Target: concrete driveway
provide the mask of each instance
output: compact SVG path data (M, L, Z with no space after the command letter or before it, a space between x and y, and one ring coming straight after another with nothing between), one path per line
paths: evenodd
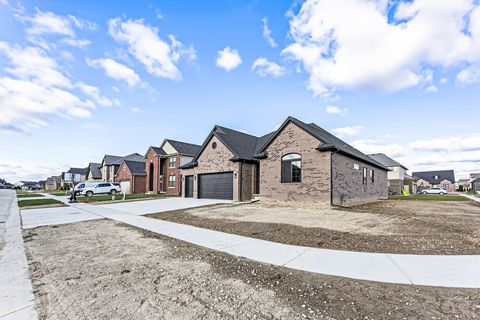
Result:
M42 226L71 223L75 222L86 221L105 218L101 216L81 209L93 206L88 204L78 203L73 206L52 208L31 209L21 210L22 222L22 228L27 229ZM93 205L96 207L110 209L120 212L136 215L143 215L151 213L185 209L221 203L230 203L232 201L204 199L182 198L166 198L166 199L134 201L118 203L113 203L101 205ZM67 203L69 201L64 197L58 197L50 195L48 197Z

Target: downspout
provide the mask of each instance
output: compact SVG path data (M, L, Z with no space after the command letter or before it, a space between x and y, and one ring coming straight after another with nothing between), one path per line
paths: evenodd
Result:
M240 198L239 196L240 201L243 201L243 197L242 194L243 196L242 183L242 175L243 163L241 162L239 162L240 166L239 167L239 178L240 182L239 180Z
M338 148L334 150L336 151L331 152L330 157L331 158L330 163L330 191L331 205L336 205L334 204L333 193L333 160L334 154L336 154L339 150Z
M132 193L135 193L135 176L136 175L132 174Z

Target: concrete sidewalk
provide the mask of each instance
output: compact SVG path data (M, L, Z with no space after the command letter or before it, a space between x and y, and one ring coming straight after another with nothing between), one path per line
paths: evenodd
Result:
M370 253L331 250L288 245L231 234L174 223L127 213L104 206L97 206L85 204L73 204L73 208L91 214L121 222L143 229L215 250L261 262L311 272L357 279L391 283L464 288L480 288L480 256L475 255L455 256L417 255Z
M28 271L27 260L25 254L20 224L20 216L15 193L9 190L0 190L0 250L0 319L4 320L9 319L17 319L22 320L37 319L37 315L35 307L35 303Z
M470 195L463 193L458 193L458 195L461 195L467 198L476 202L480 202L480 198L472 195Z

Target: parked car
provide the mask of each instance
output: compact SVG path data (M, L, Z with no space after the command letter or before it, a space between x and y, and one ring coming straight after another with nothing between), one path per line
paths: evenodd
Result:
M86 182L80 182L82 183L78 183L74 188L75 194L77 195L81 194L82 191L87 187L91 185L92 185L92 183ZM69 194L72 192L68 192Z
M438 194L442 195L444 194L448 194L447 190L446 190L442 188L436 187L432 187L427 189L422 190L422 194Z
M90 184L84 188L81 192L82 195L91 196L99 194L111 194L113 195L121 191L120 185L107 182L96 182L98 183L94 183Z

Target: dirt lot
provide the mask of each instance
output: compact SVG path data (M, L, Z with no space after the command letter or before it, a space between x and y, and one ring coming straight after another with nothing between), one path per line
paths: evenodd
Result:
M321 208L294 208L254 204L198 208L150 215L156 218L247 236L289 244L323 248L373 252L422 254L480 254L480 205L470 202L414 201L394 201L390 200L343 209L327 207Z
M305 319L414 319L475 319L480 315L480 290L466 289L451 289L375 283L307 273L258 263L209 250L105 220L101 220L51 227L41 227L23 232L37 306L41 319Z

